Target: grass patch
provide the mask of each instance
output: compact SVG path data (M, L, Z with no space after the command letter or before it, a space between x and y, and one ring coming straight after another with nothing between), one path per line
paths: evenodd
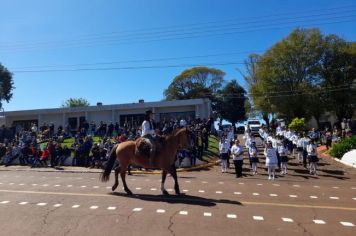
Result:
M356 149L356 136L351 136L353 137L343 139L339 142L333 145L329 153L331 155L338 158L342 158L343 155L348 152L354 149Z
M219 145L218 140L214 135L210 135L209 138L209 143L208 150L203 152L203 160L210 161L215 158L219 156Z

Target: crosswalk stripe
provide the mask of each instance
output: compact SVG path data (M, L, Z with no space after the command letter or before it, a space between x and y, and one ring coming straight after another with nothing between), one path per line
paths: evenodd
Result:
M281 219L285 222L291 223L294 222L293 219L289 218L283 218Z
M316 224L326 224L326 222L322 220L321 220L316 219L312 221Z
M349 222L340 222L340 224L342 224L344 226L350 227L354 227L355 225L353 223Z

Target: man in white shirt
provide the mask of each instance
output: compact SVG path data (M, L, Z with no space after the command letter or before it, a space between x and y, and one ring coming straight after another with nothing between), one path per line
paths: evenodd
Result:
M243 148L244 147L240 146L239 141L240 140L236 139L234 144L231 149L231 153L233 157L233 160L235 168L236 178L238 178L242 177L242 173L243 159Z
M148 155L149 160L151 166L153 163L153 159L156 152L155 136L156 136L154 127L154 123L152 118L153 116L153 114L151 110L147 110L149 111L146 111L146 115L145 119L142 124L142 130L141 137L145 139L149 144L151 148L150 147L150 151Z

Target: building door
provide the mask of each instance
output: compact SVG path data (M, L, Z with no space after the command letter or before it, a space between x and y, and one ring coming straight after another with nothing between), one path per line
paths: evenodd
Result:
M77 129L78 127L78 121L77 117L72 117L68 118L68 123L72 131Z

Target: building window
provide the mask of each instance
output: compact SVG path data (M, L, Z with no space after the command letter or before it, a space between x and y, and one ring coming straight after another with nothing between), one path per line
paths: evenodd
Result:
M195 112L193 111L189 111L191 112L179 112L161 113L160 116L160 120L161 122L173 120L179 120L183 119L189 122L189 121L193 121L195 118Z
M127 115L120 115L120 126L123 127L131 127L129 128L136 127L141 126L141 125L145 118L145 115L143 114L131 114Z

